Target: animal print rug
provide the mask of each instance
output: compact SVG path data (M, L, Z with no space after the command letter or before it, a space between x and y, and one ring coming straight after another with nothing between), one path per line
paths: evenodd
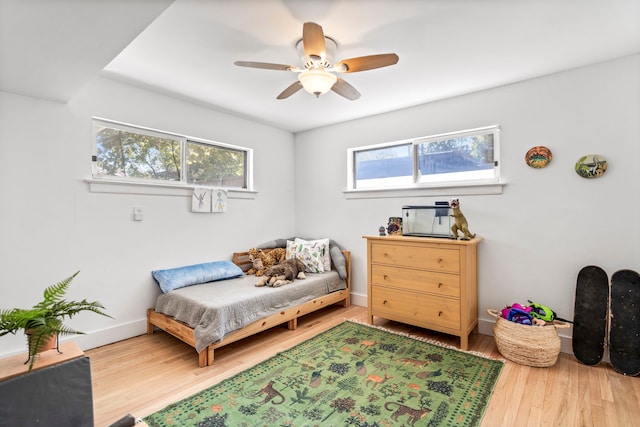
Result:
M148 416L143 420L150 426L235 426L475 426L479 425L503 365L498 361L444 347L358 323L347 321L259 364L196 394Z

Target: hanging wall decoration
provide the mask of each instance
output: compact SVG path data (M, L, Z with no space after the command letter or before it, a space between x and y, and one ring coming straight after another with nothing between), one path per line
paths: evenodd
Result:
M227 211L227 191L223 189L214 189L202 187L196 187L193 192L192 203L192 212L207 213L222 213Z
M552 153L547 147L543 146L535 146L528 150L525 156L525 161L527 165L533 168L542 168L546 167L552 158Z
M218 213L227 212L227 191L222 189L213 189L212 192L212 201L211 212Z
M212 190L207 188L200 188L196 187L193 191L192 202L192 212L202 212L206 213L211 212L212 203L211 194Z
M192 212L207 213L221 213L227 211L227 191L223 189L214 189L202 187L196 187L193 192L192 203Z
M575 166L575 170L578 175L584 178L596 178L600 177L604 174L607 169L607 162L605 158L601 155L593 154L583 155L576 163Z

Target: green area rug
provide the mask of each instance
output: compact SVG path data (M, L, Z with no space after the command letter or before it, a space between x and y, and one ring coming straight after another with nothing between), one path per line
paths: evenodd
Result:
M502 362L455 350L362 324L347 321L226 380L148 416L143 420L150 426L196 426L201 427L230 426L297 426L479 426L503 364Z

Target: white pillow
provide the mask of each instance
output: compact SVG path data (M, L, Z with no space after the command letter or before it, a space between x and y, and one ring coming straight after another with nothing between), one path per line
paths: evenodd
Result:
M318 251L322 260L323 266L323 271L327 272L331 270L330 245L330 239L328 238L313 240L306 241L297 237L293 243L298 243L298 242L311 245L314 251Z
M287 258L296 258L301 260L305 266L305 271L312 273L324 273L324 265L321 252L318 248L318 245L312 245L301 239L296 239L294 242L287 241L287 249L286 254Z

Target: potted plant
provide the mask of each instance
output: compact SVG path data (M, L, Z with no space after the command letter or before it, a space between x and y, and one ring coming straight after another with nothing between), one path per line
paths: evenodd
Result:
M0 336L8 334L15 334L20 330L24 331L28 338L28 353L29 371L31 371L36 355L45 348L52 339L57 340L59 335L85 334L63 324L64 318L71 318L78 313L84 311L90 311L104 316L111 317L104 312L105 307L97 301L89 302L85 299L81 301L70 301L63 299L71 282L79 273L79 271L66 279L45 289L42 300L30 309L15 308L11 309L0 309Z

